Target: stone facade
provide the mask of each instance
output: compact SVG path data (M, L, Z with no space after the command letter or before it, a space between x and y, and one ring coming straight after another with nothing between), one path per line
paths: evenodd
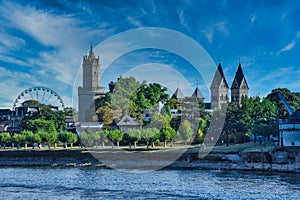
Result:
M220 63L219 63L218 67L216 71L210 88L211 92L211 109L219 108L223 105L229 102L228 93L229 88ZM239 64L238 68L235 75L231 88L230 87L231 93L231 102L234 103L241 103L241 101L243 97L247 97L248 95L249 88L243 72L242 69L241 64Z
M231 102L237 103L241 103L242 98L247 97L248 97L248 92L249 88L242 70L241 64L239 64L236 74L231 87Z
M228 101L228 90L229 88L225 77L222 68L221 63L219 63L218 68L215 73L210 89L211 91L211 109L217 108L221 108L222 105L227 103Z
M95 111L95 99L104 94L105 92L105 88L100 86L100 62L99 57L95 57L92 47L91 48L89 53L90 54L83 57L83 86L78 88L78 108L79 106L78 118L80 122L90 122L94 121Z

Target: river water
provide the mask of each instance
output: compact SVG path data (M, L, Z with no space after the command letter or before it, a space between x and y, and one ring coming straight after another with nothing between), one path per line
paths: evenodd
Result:
M145 171L137 171L137 173L131 173L115 170L103 168L82 167L0 167L0 199L134 199L239 199L300 199L300 175L279 173L268 173L229 171L187 170L163 170L147 172Z

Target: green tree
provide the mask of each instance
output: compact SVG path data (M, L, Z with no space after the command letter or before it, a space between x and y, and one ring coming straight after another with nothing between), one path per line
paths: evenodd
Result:
M191 127L191 123L187 120L184 120L179 128L179 133L184 142L185 146L186 145L188 140L191 140L193 133L193 131Z
M95 131L93 134L93 139L96 146L97 149L100 141L101 136L100 135L100 131Z
M25 149L27 149L27 145L32 143L28 140L28 135L32 133L33 135L32 131L23 130L20 134L21 135L23 135L21 136L25 138L24 145Z
M264 138L268 138L268 140L270 139L270 135L277 135L278 133L278 128L277 124L273 123L275 124L258 124L254 125L253 129L253 133L257 135L263 136Z
M12 141L16 143L17 145L18 150L20 148L22 147L20 146L26 142L26 138L25 135L21 134L17 134L15 133L12 137Z
M156 83L150 83L148 86L145 81L144 83L139 86L133 93L131 96L130 101L130 115L134 117L141 121L142 112L146 109L153 109L154 106L158 106L159 103L165 103L168 101L169 95L165 92L167 92L167 88L166 87L162 87L160 84Z
M30 121L39 119L47 121L52 121L56 130L60 131L65 129L65 112L63 111L57 110L59 111L53 111L50 106L43 105L39 104L40 105L40 109L38 112L34 112L34 113L28 116L26 116L22 119L21 126L23 130L30 130L36 133L38 131L36 130L31 130L30 127L32 125Z
M121 109L123 113L129 113L129 103L131 96L136 89L140 86L140 84L134 77L130 77L126 78L120 77L114 85L113 94L111 97L111 104L118 108L119 109Z
M161 130L160 132L161 134L161 138L164 142L164 147L166 148L167 141L171 141L172 142L172 141L176 136L176 132L172 127L168 126L164 126ZM172 145L172 144L171 142L171 147Z
M300 93L295 93L286 88L276 88L278 89L273 89L271 93L267 95L266 99L270 100L271 102L275 104L278 112L278 118L283 119L289 118L288 117L289 115L287 110L286 108L278 96L277 92L281 93L287 102L291 107L291 108L295 110L299 106L300 100Z
M97 111L96 112L96 113L98 117L98 121L100 121L104 123L105 127L107 127L112 123L114 118L113 111L111 107L110 103L106 102L105 101L104 106L99 107Z
M7 144L10 142L11 142L11 137L9 133L7 132L3 132L1 133L0 134L0 143L4 148L5 149Z
M45 119L39 118L38 119L30 120L27 121L27 124L24 130L29 130L33 132L33 133L37 133L40 130L42 130L48 133L52 134L56 134L56 132L57 132L53 121L49 121Z
M48 144L48 148L50 149L51 145L52 144L56 142L57 140L57 134L55 130L53 129L52 131L48 132L47 132L43 129L39 129L41 130L38 130L36 134L38 134L40 136L41 140L41 142L43 142L44 144L44 142Z
M197 132L196 137L196 141L201 144L202 143L203 143L205 135L205 131L207 128L207 123L205 119L201 118L197 119L199 120L199 123Z
M73 148L73 144L77 142L78 141L78 137L77 136L75 133L69 132L67 139L67 142L70 143L70 147Z
M108 130L99 130L101 131L97 131L99 132L100 140L102 148L106 147L105 146L105 142L108 142L108 138L109 132Z
M147 128L142 130L141 133L141 138L143 138L146 143L148 149L149 148L149 144L150 142L152 143L152 147L154 147L154 142L157 140L159 140L160 134L160 133L159 129L158 129L154 127L152 128Z
M41 143L41 139L39 135L37 134L35 134L31 131L25 130L20 133L25 136L26 140L26 144L31 144L33 149L34 149L34 144L36 143L40 144ZM27 146L28 145L24 146L27 147Z
M77 139L77 137L74 133L66 131L62 131L64 132L60 132L58 135L58 140L64 144L64 148L67 148L67 144L69 143L73 143L77 141L74 136L76 136Z
M137 143L141 138L141 130L137 129L130 129L132 130L128 130L127 133L129 140L129 148L131 148L131 143L133 142L134 144L134 148L136 148Z
M117 143L117 147L119 147L119 142L122 141L124 133L123 135L123 131L119 130L112 130L110 131L109 132L109 137L112 142L116 142Z
M92 147L94 145L94 141L93 134L90 128L87 128L85 131L80 133L80 139L84 146L87 147Z

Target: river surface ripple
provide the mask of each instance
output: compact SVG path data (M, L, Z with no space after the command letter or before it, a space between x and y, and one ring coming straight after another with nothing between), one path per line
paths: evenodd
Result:
M280 173L266 173L252 172L230 171L190 170L163 170L147 172L145 171L137 171L134 173L102 168L86 167L0 167L0 199L300 199L300 175Z

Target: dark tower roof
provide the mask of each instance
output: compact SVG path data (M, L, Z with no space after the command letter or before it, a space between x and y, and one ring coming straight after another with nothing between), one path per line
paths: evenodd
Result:
M240 63L239 62L238 68L236 72L236 74L232 84L231 89L234 88L234 83L236 82L238 84L238 88L240 88L243 80L243 78L247 87L248 90L249 88L245 78L242 68Z
M204 97L201 92L199 88L197 87L192 95L192 97L195 97L200 99L204 99Z
M215 73L213 81L212 80L212 85L215 81L214 80L218 78L217 77L219 74L221 78L220 80L221 82L216 83L219 85L220 85L223 79L224 81L224 82L227 88L229 88L228 84L224 75L223 70L220 62L217 69L217 71Z
M224 81L226 85L227 88L228 86L228 85L225 77L223 71L221 64L222 63L219 63L218 68L218 70L222 78L224 78Z
M178 99L183 99L184 97L180 89L178 88L177 88L173 95L172 94L171 98Z

